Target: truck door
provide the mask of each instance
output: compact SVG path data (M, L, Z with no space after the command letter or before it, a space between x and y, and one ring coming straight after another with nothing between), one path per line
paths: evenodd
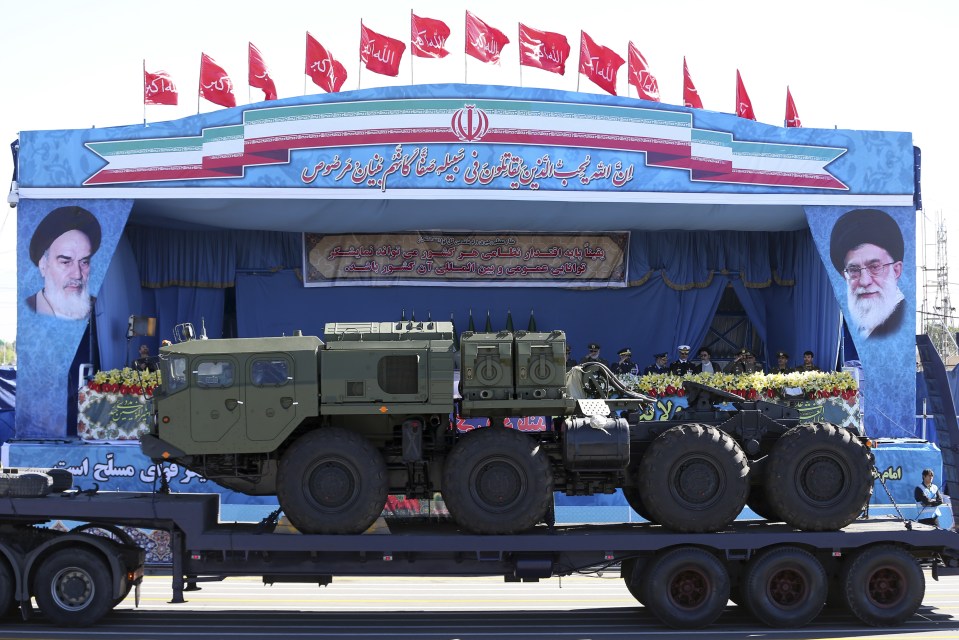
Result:
M256 441L269 441L277 437L297 416L297 408L294 379L294 364L292 358L285 354L274 353L270 354L260 354L250 359L249 384L247 388L246 413L248 439Z
M232 357L220 355L205 357L199 357L194 360L195 368L192 373L194 380L191 390L192 435L195 442L217 442L223 440L237 424L243 424L244 414L243 386L238 376L239 370L236 362Z

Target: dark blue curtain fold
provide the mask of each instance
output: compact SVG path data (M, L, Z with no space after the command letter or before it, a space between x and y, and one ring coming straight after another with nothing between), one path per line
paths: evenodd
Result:
M95 307L97 342L99 350L100 368L106 370L128 366L133 358L130 353L131 347L127 338L128 321L130 315L149 315L143 308L140 283L137 273L137 261L128 238L121 235L115 252L105 275Z

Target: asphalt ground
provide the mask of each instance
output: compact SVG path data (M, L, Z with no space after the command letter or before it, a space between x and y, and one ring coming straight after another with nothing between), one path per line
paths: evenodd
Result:
M9 618L0 622L0 638L148 640L178 638L201 639L310 638L466 640L502 639L621 640L652 637L739 640L837 638L959 638L959 578L947 578L935 583L928 574L924 606L905 625L892 629L867 628L846 612L826 609L812 624L796 630L772 629L759 624L731 602L717 622L703 631L671 630L634 601L615 571L599 575L556 578L535 583L508 583L492 578L336 578L330 586L294 584L263 585L257 578L231 578L222 582L201 584L202 590L185 593L187 603L169 604L172 594L169 576L146 576L137 608L132 594L94 628L66 630L49 625L39 613L28 622Z

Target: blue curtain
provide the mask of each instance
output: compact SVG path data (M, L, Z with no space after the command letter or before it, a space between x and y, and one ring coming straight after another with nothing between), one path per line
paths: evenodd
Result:
M213 289L178 287L167 287L158 289L144 289L144 296L151 299L157 321L157 340L173 340L175 326L186 322L193 323L198 337L204 325L208 338L223 338L224 304L224 289Z
M97 342L99 350L100 368L105 370L127 366L137 356L131 355L131 348L135 351L139 344L135 346L130 345L127 338L128 320L130 315L146 315L142 307L141 289L137 272L137 263L130 243L126 237L121 235L115 252L105 275L95 306Z

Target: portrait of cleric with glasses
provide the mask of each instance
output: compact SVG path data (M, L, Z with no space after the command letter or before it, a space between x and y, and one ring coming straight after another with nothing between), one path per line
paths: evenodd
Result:
M856 209L840 217L831 233L830 252L833 265L844 278L847 285L848 318L857 334L865 339L895 334L901 324L905 313L905 298L898 285L903 269L904 242L900 227L891 216L883 211L870 209Z

